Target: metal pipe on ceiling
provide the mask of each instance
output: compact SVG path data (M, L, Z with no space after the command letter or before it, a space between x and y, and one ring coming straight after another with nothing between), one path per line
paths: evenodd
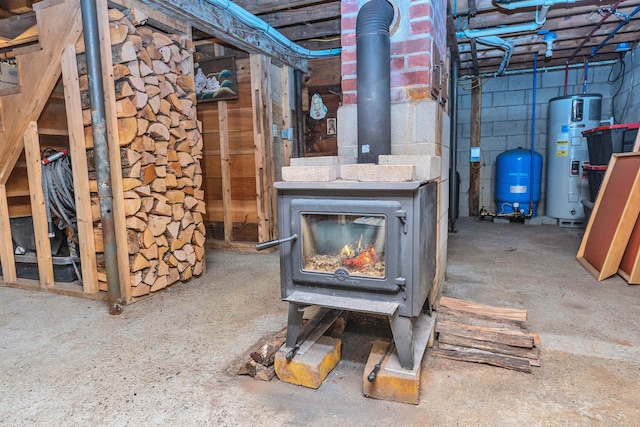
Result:
M598 46L593 49L591 53L591 57L595 56L596 52L602 48L623 26L629 23L630 19L640 11L640 6L637 6L626 18L617 25L614 29Z
M108 293L109 313L115 315L122 313L121 288L120 284L113 208L113 198L111 182L111 172L107 140L106 113L100 54L100 47L96 4L95 0L81 0L81 10L83 29L90 101L91 122L92 126L97 183L101 219Z
M589 41L591 37L604 23L617 9L618 5L624 0L618 0L618 1L611 6L611 7L601 19L587 35L576 48L570 57L565 61L568 63L575 58L575 57L585 44Z
M309 59L322 58L336 56L341 53L341 48L337 48L318 50L313 50L307 49L291 41L266 22L239 6L229 0L205 0L208 4L222 9L228 12L245 24L264 34L275 42L286 47L298 55Z

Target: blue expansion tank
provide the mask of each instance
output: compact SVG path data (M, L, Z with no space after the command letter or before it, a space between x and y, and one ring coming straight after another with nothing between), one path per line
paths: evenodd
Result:
M537 206L541 196L542 155L533 151L533 163L531 157L531 150L520 148L506 151L497 156L496 163L495 196L497 214L507 214L519 212L525 215L530 215L530 201L533 201L531 216L536 216Z

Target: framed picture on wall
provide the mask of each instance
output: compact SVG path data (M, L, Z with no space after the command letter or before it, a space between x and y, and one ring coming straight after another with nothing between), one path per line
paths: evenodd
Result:
M238 99L238 91L236 78L235 61L235 56L225 56L200 61L194 64L195 71L196 95L199 102L230 100Z
M328 118L327 121L327 134L330 135L336 135L337 131L337 119L335 118Z

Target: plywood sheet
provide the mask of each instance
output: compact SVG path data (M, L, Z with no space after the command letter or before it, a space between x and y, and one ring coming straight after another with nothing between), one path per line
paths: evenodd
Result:
M640 215L637 220L630 238L621 261L618 273L630 284L640 284Z
M630 153L613 155L599 193L588 225L577 256L578 261L598 280L603 280L616 273L618 269L640 211L640 153Z

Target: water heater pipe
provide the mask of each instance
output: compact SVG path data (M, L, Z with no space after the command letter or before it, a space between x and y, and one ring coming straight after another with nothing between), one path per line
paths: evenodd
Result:
M528 213L531 217L533 214L533 175L534 171L535 137L535 127L536 105L537 81L537 69L538 53L534 51L533 76L532 103L531 137L531 143L530 166L529 178L530 182L529 189L530 198L529 205L529 211Z
M640 11L640 6L637 6L629 15L625 17L625 19L620 22L614 29L598 46L593 49L591 53L591 57L595 56L596 52L604 46L607 42L609 40L625 25L629 22L632 17Z
M610 7L610 8L596 25L587 35L576 48L570 57L565 61L568 63L573 59L591 37L603 24L617 9L618 5L623 1L619 0Z

